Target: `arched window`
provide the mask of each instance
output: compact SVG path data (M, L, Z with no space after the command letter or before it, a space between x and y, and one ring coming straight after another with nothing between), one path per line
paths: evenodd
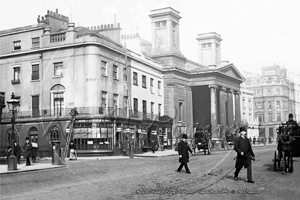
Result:
M29 131L29 135L30 139L31 142L38 143L38 129L35 127L31 127Z
M57 126L53 126L49 131L49 140L52 141L60 141L60 130Z
M57 84L52 87L50 92L51 98L51 108L52 112L51 112L53 116L63 116L64 114L64 99L65 87L63 85Z
M9 143L9 145L12 141L13 140L19 141L18 140L18 135L16 129L14 130L14 134L12 134L12 128L9 128L7 131L7 135L6 133L7 137L7 143Z

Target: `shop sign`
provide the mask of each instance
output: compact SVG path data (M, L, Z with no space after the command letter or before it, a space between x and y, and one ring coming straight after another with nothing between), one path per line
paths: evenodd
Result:
M93 144L93 141L87 141L87 144Z
M123 129L119 127L118 129L117 127L117 132L121 132L122 130Z

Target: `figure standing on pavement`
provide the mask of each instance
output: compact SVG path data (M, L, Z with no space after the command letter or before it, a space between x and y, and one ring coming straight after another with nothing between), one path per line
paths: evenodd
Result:
M23 146L24 154L24 158L26 158L26 166L31 165L30 163L30 159L32 147L31 141L30 143L29 138L30 137L26 137L25 141L26 139L26 141Z
M36 161L38 146L38 144L33 142L32 143L32 147L31 154L32 162L35 163Z
M254 154L249 140L245 135L247 131L245 127L241 127L240 130L240 137L238 137L235 141L234 145L234 149L237 153L236 162L235 166L236 170L234 173L234 178L237 182L239 173L243 166L246 168L247 168L247 176L248 182L253 183L255 182L252 179L252 166L251 160L255 160L255 156Z
M183 133L182 140L178 145L179 162L181 163L179 167L176 171L180 173L184 165L186 172L186 173L191 174L190 170L189 169L187 164L189 161L189 151L193 156L193 152L188 144L186 140L187 140L187 135Z
M13 142L14 153L14 157L15 155L17 159L17 163L20 164L21 150L20 146L19 145L15 139ZM7 150L7 160L11 154L12 150L11 145L8 145Z
M155 153L156 147L155 141L153 137L151 139L151 149L153 153Z
M70 156L69 160L77 160L77 158L76 145L75 145L73 140L72 140L69 145L70 152Z

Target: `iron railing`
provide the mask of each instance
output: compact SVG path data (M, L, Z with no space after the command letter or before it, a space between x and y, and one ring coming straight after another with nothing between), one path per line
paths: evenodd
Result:
M102 118L105 117L112 118L110 117L115 117L130 118L142 120L144 119L156 121L158 120L159 116L158 114L139 112L131 110L123 109L124 108L106 107L77 107L78 117L96 117L98 116ZM33 112L34 111L18 111L16 114L16 119L20 119L41 118L47 118L64 117L68 117L70 116L70 112L72 108L64 108L62 109L45 109ZM11 119L12 115L11 112L3 112L2 114L2 118L3 120L7 119Z

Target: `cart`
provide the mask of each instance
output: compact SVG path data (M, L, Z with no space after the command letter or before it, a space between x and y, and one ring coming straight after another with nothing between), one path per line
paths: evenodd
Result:
M208 155L211 155L212 151L212 146L211 133L209 128L205 130L201 129L197 130L195 134L195 143L194 154L195 152L197 147L198 151L199 153L201 149L202 150L203 150L205 156L207 152Z

